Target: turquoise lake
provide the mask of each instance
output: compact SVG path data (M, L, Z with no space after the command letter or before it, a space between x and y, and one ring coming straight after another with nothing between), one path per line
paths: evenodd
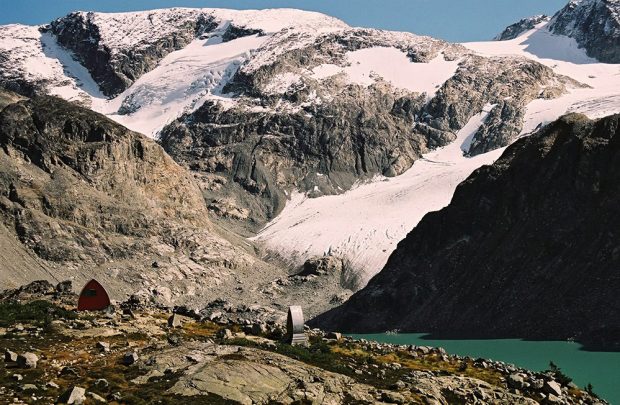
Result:
M355 338L372 340L384 343L441 347L445 348L448 353L464 356L487 358L512 364L535 371L540 371L548 369L550 360L561 368L563 372L573 379L578 386L583 387L589 383L593 384L594 392L614 405L620 405L620 352L593 352L580 350L582 346L577 343L558 341L527 341L512 339L484 340L441 340L425 339L423 334L398 334L394 335L380 334L365 334L361 335L349 335Z

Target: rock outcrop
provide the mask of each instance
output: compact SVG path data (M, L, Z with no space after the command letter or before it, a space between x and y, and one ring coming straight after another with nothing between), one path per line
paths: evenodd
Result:
M53 97L38 97L9 104L0 113L0 162L2 169L0 180L2 198L1 206L5 225L15 230L21 241L44 259L54 261L71 261L85 255L95 262L127 257L131 252L148 246L148 237L171 235L183 227L194 227L208 230L210 226L206 208L199 190L187 173L169 158L157 144L141 135L129 131L103 116Z
M521 57L481 57L456 44L408 33L355 28L322 14L290 10L239 11L214 9L169 9L116 14L76 12L57 20L38 31L36 27L8 26L0 30L0 37L13 38L0 45L0 86L16 89L23 93L53 93L100 109L126 125L135 125L160 141L174 160L193 171L213 213L226 224L251 234L280 212L291 192L303 192L312 197L342 193L357 183L379 175L391 177L404 173L424 153L452 142L457 132L473 117L490 104L493 108L487 122L475 136L468 154L474 155L507 145L521 133L527 104L537 99L554 99L578 84L553 72L551 68ZM103 106L91 87L98 87L108 96L122 97ZM32 69L25 59L48 66L49 78ZM397 77L391 77L378 61L399 66ZM222 52L223 60L210 60L204 49ZM195 68L189 60L207 64L206 71ZM171 62L176 50L182 50L182 58ZM172 82L162 87L153 77ZM186 73L189 78L187 82L175 78ZM162 120L151 126L143 122Z
M455 337L510 337L552 339L574 339L588 344L618 349L620 324L620 302L615 298L620 285L618 270L620 258L617 207L620 197L616 185L620 180L620 116L615 115L594 122L581 115L568 115L510 146L494 165L481 168L457 188L451 204L440 211L428 214L397 248L382 271L363 289L342 306L314 319L311 324L334 330L367 332L397 329Z
M191 174L172 160L156 142L126 129L102 115L57 98L44 96L28 99L0 91L0 99L5 105L0 113L0 257L6 262L0 275L0 287L9 288L35 280L57 281L74 279L78 290L82 283L94 277L103 283L113 299L121 299L129 295L166 305L185 304L200 308L224 296L233 307L250 302L273 318L282 316L282 302L297 302L312 307L311 314L315 315L341 302L346 296L347 287L333 280L340 280L340 271L321 277L289 278L286 269L258 259L254 248L245 240L211 223L208 206ZM307 293L313 290L322 291L325 295Z

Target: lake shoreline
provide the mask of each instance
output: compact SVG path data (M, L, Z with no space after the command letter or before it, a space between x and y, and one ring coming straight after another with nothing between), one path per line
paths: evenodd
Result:
M377 342L381 344L388 344L441 347L451 354L475 358L491 359L537 372L548 370L550 361L555 364L581 387L585 387L590 383L594 388L594 392L613 403L620 403L620 395L617 391L617 381L620 381L620 353L614 351L606 352L585 350L583 345L578 342L510 339L441 339L435 338L436 334L420 333L415 334L405 333L384 333L380 334L347 334L353 338Z

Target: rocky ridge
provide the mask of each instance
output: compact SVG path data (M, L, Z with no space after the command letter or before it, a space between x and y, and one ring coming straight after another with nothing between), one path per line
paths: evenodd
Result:
M507 28L493 39L499 41L510 40L515 39L525 32L535 28L537 25L550 20L550 17L545 15L539 15L531 17L525 18L507 27Z
M619 289L616 205L620 197L615 186L620 170L617 166L620 135L618 114L595 121L574 113L564 117L536 133L513 144L494 165L480 168L458 187L450 205L440 211L427 214L416 228L400 243L383 270L342 306L316 318L310 323L329 329L364 332L397 329L405 331L427 331L440 336L489 338L510 337L556 339L574 339L592 347L618 348L617 330L620 323L620 307L614 293Z

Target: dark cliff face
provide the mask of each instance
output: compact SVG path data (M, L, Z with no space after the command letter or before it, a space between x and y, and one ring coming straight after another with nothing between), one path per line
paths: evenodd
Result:
M418 158L428 143L425 135L412 133L413 119L422 101L413 96L391 94L390 87L378 86L369 92L353 86L341 93L337 102L320 106L309 107L296 113L281 114L241 111L234 109L224 110L216 104L208 103L189 116L183 117L165 129L161 138L162 145L176 160L187 164L190 169L200 172L208 172L223 176L232 184L239 184L249 195L241 199L256 198L260 207L252 217L266 219L273 216L284 206L286 190L297 188L317 193L336 194L351 187L357 179L379 174L391 176L400 174ZM439 136L436 142L439 146L449 141ZM216 190L213 197L222 191Z
M574 38L580 46L584 48L589 56L606 63L620 63L620 1L616 0L571 0L567 6L555 14L549 26L550 31L556 34L564 35Z
M134 44L126 49L112 50L102 41L99 27L92 20L93 13L75 12L52 22L49 29L56 37L59 44L72 51L83 65L87 68L106 96L115 96L122 92L141 76L154 68L161 59L171 52L181 49L190 43L196 36L212 30L218 25L212 17L201 14L197 14L195 19L176 25L171 34L156 41ZM175 25L175 21L171 20L168 24Z
M101 115L57 98L44 96L26 100L11 100L0 112L0 217L8 228L13 229L21 241L45 259L56 261L77 260L82 255L94 261L129 256L138 251L148 250L148 237L165 235L174 229L198 227L209 230L206 208L200 192L188 174L168 157L161 147L146 137L132 132Z
M583 342L620 348L620 300L616 297L620 286L620 188L620 114L592 122L581 115L568 115L546 127L538 133L513 144L494 165L481 168L458 187L450 205L440 211L428 214L397 248L382 271L364 288L343 305L314 319L311 323L329 329L356 332L383 331L394 328L454 337L510 337L556 339L574 338Z

